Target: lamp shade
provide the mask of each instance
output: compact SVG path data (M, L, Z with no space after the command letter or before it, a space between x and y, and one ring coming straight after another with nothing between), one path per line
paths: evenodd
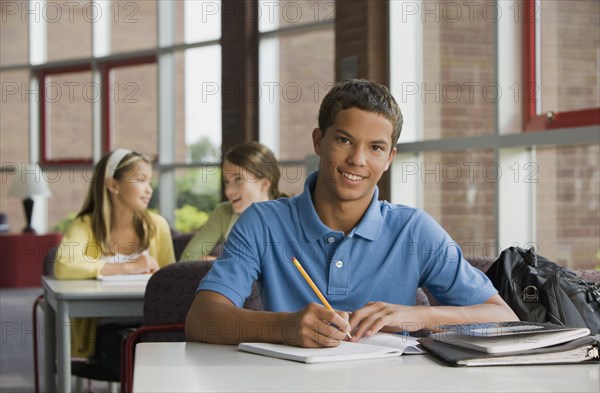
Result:
M21 164L16 167L15 175L12 181L10 190L9 191L9 195L23 199L35 196L52 196L48 186L48 182L42 173L40 166L36 164Z

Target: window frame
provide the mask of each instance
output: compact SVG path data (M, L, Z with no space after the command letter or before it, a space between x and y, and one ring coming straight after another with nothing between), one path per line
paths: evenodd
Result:
M110 90L110 71L115 68L133 66L147 64L158 63L156 54L142 55L133 57L116 59L111 58L103 59L94 59L90 62L79 64L39 69L36 74L39 81L40 105L39 109L40 113L40 161L42 165L86 165L94 162L93 157L79 157L52 159L49 153L49 145L50 131L47 116L46 84L49 76L75 72L89 71L93 74L98 71L100 76L100 81L101 91L100 95L101 107L101 155L113 149L112 143L113 141L110 118L113 110L108 93ZM96 63L96 68L92 65Z
M39 105L40 121L40 163L43 165L66 165L79 164L84 165L93 163L93 157L79 157L55 159L50 158L49 153L49 130L47 114L46 86L47 80L49 76L78 72L87 71L93 72L91 64L87 63L53 68L49 68L37 71L36 75L39 82L39 91L40 101Z
M541 87L537 82L537 64L539 60L537 56L537 26L541 21L538 0L523 0L523 81L524 85L523 94L523 132L552 130L570 127L592 126L600 124L600 107L573 111L537 113L537 104L540 99L539 92Z
M148 64L157 64L158 62L156 54L150 54L152 55L142 56L131 58L116 60L105 61L98 64L98 67L100 71L102 90L102 107L101 111L102 125L102 154L106 153L114 148L112 144L114 139L113 136L114 131L111 127L111 116L114 109L109 96L110 87L111 83L110 76L111 69ZM158 162L158 157L154 157L157 162Z

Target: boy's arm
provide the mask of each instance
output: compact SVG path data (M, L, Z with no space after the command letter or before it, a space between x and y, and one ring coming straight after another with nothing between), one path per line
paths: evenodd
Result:
M482 304L466 306L405 306L380 302L372 302L351 314L350 325L356 330L353 334L353 342L364 336L369 336L383 329L387 331L414 331L422 329L438 330L440 325L447 324L488 322L519 321L517 316L497 293Z
M347 313L341 312L337 313L313 302L300 311L292 313L284 312L253 311L237 307L226 297L216 292L210 291L200 291L196 296L186 317L186 332L187 340L223 344L236 344L250 341L261 342L284 343L296 346L307 347L328 347L337 346L345 337L344 330L349 326ZM340 326L341 330L334 326Z

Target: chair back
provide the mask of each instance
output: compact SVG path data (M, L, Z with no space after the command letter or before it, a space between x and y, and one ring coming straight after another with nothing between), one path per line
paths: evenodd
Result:
M194 233L188 233L184 234L178 233L172 233L172 239L176 261L179 261L185 248L194 235Z
M54 277L54 263L55 259L59 246L60 245L52 245L54 246L48 248L47 252L44 257L43 264L43 275L45 276Z
M188 262L179 262L168 265L158 270L150 279L146 287L142 322L142 326L186 323L185 322L188 311L193 301L200 281L209 271L213 263L204 261L192 261ZM148 332L142 336L141 341L185 341L185 331L166 331L164 332ZM251 295L247 300L245 307L251 309L262 309L256 284Z

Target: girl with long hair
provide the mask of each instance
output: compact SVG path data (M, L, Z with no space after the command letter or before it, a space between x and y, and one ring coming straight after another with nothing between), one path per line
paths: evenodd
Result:
M280 192L278 187L280 176L279 164L272 151L265 146L257 142L246 142L235 146L225 153L222 167L224 190L227 201L221 203L214 209L205 225L195 234L182 253L181 260L214 260L219 252L218 245L225 242L231 229L243 211L253 203L275 199L287 196Z
M57 279L92 279L111 275L152 273L162 267L175 261L173 246L169 225L162 216L146 211L153 192L150 183L152 176L151 162L148 157L126 149L117 149L102 158L95 167L89 190L83 207L65 233L57 253L54 265L54 274ZM125 327L139 324L138 319L103 318L99 319L71 319L73 332L72 355L78 357L100 357L101 363L118 374L119 370L119 330Z

